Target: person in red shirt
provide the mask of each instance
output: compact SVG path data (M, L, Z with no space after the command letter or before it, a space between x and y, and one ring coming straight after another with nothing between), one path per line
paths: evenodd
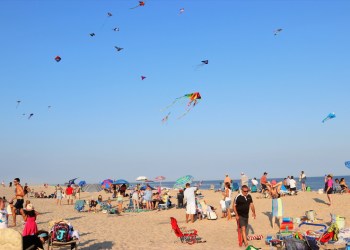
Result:
M67 202L69 206L69 204L73 205L73 197L72 199L73 191L73 187L72 189L71 185L67 185L67 187L65 191ZM71 204L70 202L71 200Z
M262 190L262 193L266 193L264 192L268 189L267 188L266 184L268 183L267 178L267 174L269 173L265 172L264 172L263 176L262 176L260 181Z

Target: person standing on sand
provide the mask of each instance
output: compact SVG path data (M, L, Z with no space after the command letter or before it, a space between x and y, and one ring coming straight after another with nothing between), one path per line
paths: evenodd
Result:
M272 218L271 222L272 226L273 229L276 221L276 217L279 221L279 225L280 227L282 223L283 211L283 205L282 201L280 197L280 190L282 185L282 181L278 183L277 184L276 180L272 180L271 183L267 183L267 187L270 195L272 199Z
M68 206L69 204L73 205L73 196L72 198L73 191L73 187L72 189L71 185L67 185L67 187L65 191L67 202Z
M57 204L61 205L63 204L61 204L63 196L63 191L62 187L58 184L57 183L56 190L56 201L57 199L56 204L59 205Z
M230 209L231 205L231 197L232 193L230 185L230 183L225 183L225 190L224 194L225 198L225 205L228 210L227 213L227 220L231 220L232 218Z
M24 201L23 196L24 198L24 192L23 188L20 184L20 180L19 178L15 178L13 182L15 186L15 196L10 203L16 200L16 202L13 207L12 209L12 213L14 226L16 226L16 217L17 213L19 215L20 213L23 217L24 219L23 211L23 207Z
M196 213L196 205L195 196L195 192L197 189L197 187L190 187L190 183L186 183L186 188L184 192L184 198L185 198L187 202L186 211L186 223L188 223L189 219L190 219L193 224L194 222L194 216Z
M231 179L228 174L225 175L224 184L227 183L231 183Z
M268 173L266 172L265 171L263 175L260 180L260 182L263 195L267 189L267 177Z
M328 205L331 206L332 201L331 200L331 196L330 196L333 192L333 178L332 180L333 176L330 174L328 174L326 179L325 180L325 186L326 188L325 192L326 192L329 203Z
M247 234L246 230L248 225L249 214L249 210L251 209L253 218L255 219L256 218L255 209L252 198L250 194L248 194L249 190L248 186L245 185L241 187L241 193L237 195L234 201L233 206L234 211L236 215L236 219L238 224L238 230L241 230L243 238L244 245L247 246Z
M302 191L304 191L305 193L306 189L306 176L304 172L305 171L301 171L301 173L299 177L299 182L300 182L302 187Z

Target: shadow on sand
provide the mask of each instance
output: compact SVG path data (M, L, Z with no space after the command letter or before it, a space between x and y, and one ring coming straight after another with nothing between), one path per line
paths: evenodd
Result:
M323 200L322 200L318 198L313 198L314 201L321 204L324 204L328 205L328 203Z
M79 244L80 249L105 249L103 250L112 249L113 247L113 242L111 241L104 241L106 242L101 242L95 243L89 246L85 247L80 247L83 245Z

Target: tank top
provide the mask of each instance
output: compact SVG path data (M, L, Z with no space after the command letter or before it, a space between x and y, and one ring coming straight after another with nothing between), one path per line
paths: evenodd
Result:
M227 189L228 190L229 190L229 196L227 197L225 197L225 201L230 201L231 200L231 196L232 192L231 189L230 189L225 188L225 193Z

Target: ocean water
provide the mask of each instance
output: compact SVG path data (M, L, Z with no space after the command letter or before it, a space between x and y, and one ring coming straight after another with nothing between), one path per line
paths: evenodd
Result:
M324 176L320 176L322 177L307 177L306 182L306 186L310 186L313 191L317 191L319 189L323 189L324 187ZM222 180L203 180L200 189L206 190L210 189L211 185L214 185L215 189L219 189L221 186L220 184L224 181ZM165 181L161 183L161 187L166 187L173 188L175 182L169 182ZM333 179L334 181L337 177L338 179L342 178L345 178L347 184L349 185L350 183L350 176L334 176ZM268 181L275 180L278 182L283 180L285 178L268 178ZM297 189L301 189L301 185L298 180L299 176L294 178L297 182ZM152 183L147 183L154 187L159 186L159 182L156 182ZM194 186L202 180L196 180L190 185ZM239 184L240 186L240 181L236 179L232 181L235 182ZM249 178L249 185L251 185L251 183ZM260 185L260 181L258 178L259 183Z

